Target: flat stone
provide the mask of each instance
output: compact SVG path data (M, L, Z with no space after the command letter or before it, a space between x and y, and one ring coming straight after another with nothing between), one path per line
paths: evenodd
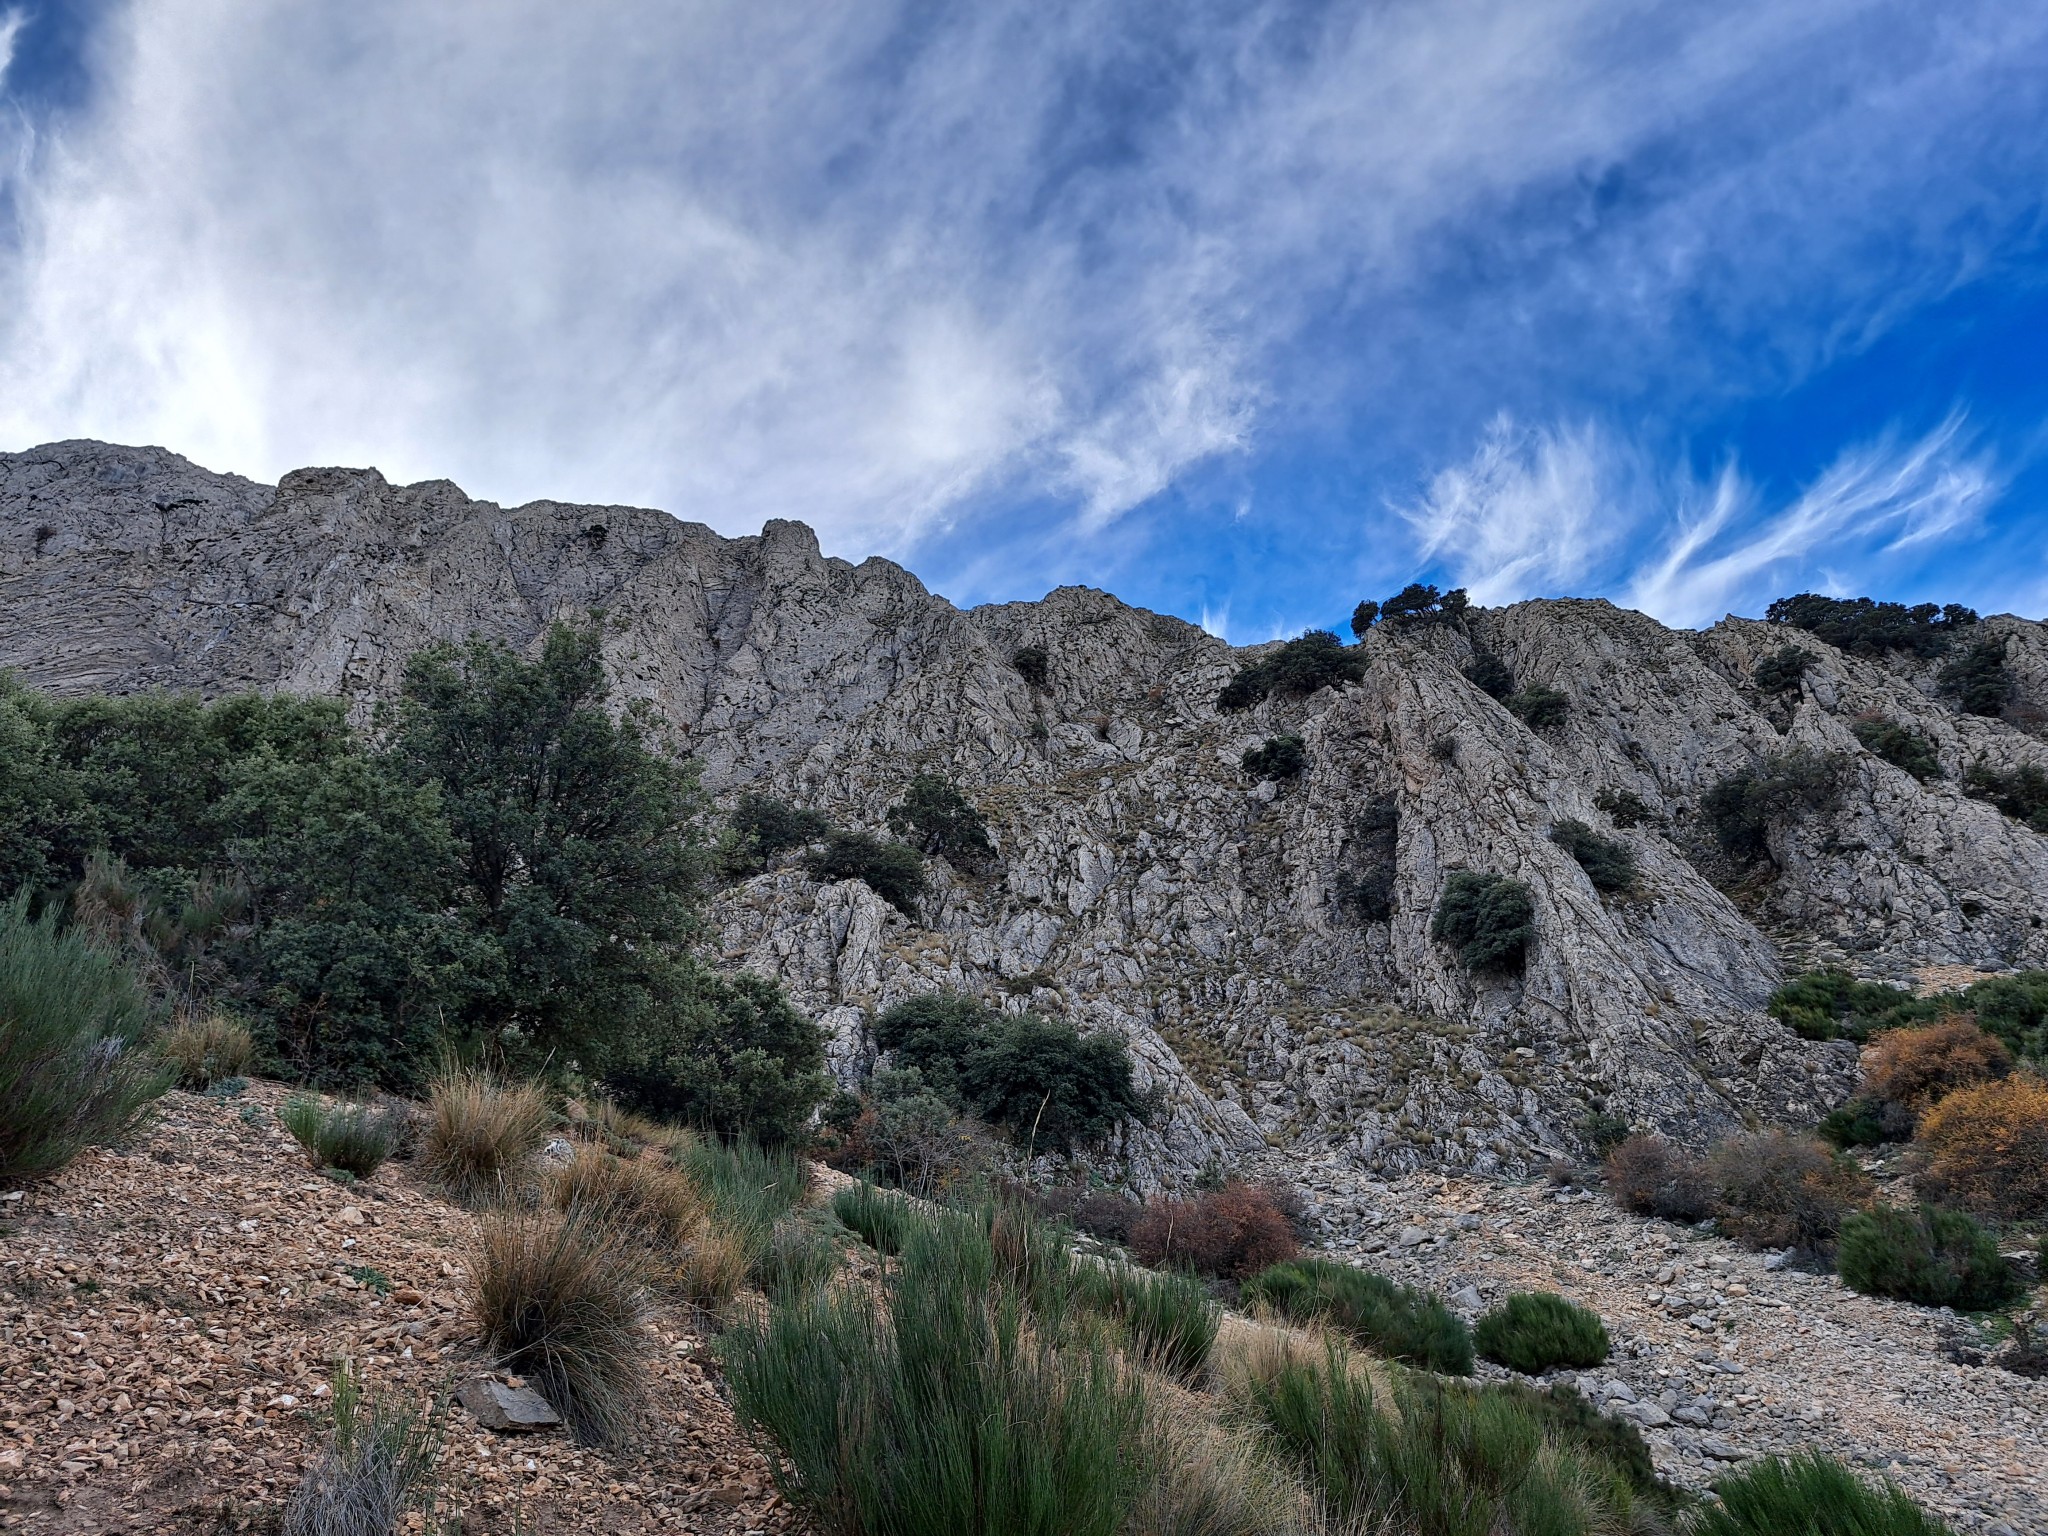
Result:
M466 1383L457 1391L457 1399L484 1428L502 1432L526 1430L559 1424L560 1417L544 1398L530 1388L515 1388L491 1378L477 1378Z
M1422 1228L1411 1225L1402 1228L1397 1239L1399 1246L1406 1248L1418 1246L1429 1240L1429 1234Z
M1476 1287L1469 1284L1448 1295L1447 1301L1452 1307L1469 1311L1477 1311L1483 1307L1485 1301Z

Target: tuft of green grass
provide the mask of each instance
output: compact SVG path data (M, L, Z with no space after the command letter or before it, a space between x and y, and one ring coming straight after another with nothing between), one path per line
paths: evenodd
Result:
M791 1151L767 1151L745 1140L726 1143L706 1138L685 1148L676 1161L709 1203L714 1220L745 1253L748 1273L758 1280L772 1250L776 1223L806 1197L811 1179L805 1160Z
M1952 1536L1952 1527L1920 1508L1893 1484L1868 1484L1840 1464L1810 1450L1788 1458L1771 1457L1754 1462L1712 1485L1720 1503L1700 1510L1684 1528L1685 1536L1845 1536Z
M862 1181L841 1189L833 1198L833 1211L839 1220L871 1247L886 1256L899 1254L910 1231L919 1218L915 1210L904 1197L883 1191L870 1182Z
M1325 1319L1371 1352L1445 1375L1471 1375L1474 1357L1471 1330L1432 1293L1399 1284L1380 1275L1323 1259L1303 1259L1272 1266L1249 1280L1242 1291L1246 1303L1263 1303L1297 1323Z
M293 1095L279 1110L279 1121L306 1150L316 1170L338 1170L358 1179L370 1176L393 1154L404 1136L403 1112L394 1108L377 1109L361 1104L329 1104L311 1095Z
M1221 1322L1221 1310L1198 1279L1188 1275L1151 1272L1129 1264L1117 1264L1087 1275L1087 1292L1097 1308L1121 1321L1130 1334L1134 1353L1151 1367L1186 1382L1197 1383L1204 1377Z
M1474 1331L1474 1343L1481 1358L1533 1376L1562 1365L1589 1369L1607 1360L1611 1345L1606 1329L1598 1315L1551 1292L1512 1294L1503 1305L1484 1314Z
M808 1220L801 1214L791 1214L777 1223L759 1277L762 1290L774 1302L789 1303L813 1296L826 1289L843 1268L844 1252L827 1224Z
M331 1395L332 1426L326 1447L310 1466L286 1505L282 1522L283 1536L390 1536L409 1512L425 1513L431 1525L438 1501L438 1463L445 1438L446 1400L437 1398L425 1407L385 1394L365 1394L359 1374L348 1362L337 1364Z

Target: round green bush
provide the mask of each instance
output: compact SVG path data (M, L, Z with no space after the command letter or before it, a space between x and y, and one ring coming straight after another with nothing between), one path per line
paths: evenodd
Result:
M1721 1503L1701 1509L1687 1530L1688 1536L1782 1536L1795 1532L1813 1536L1948 1536L1953 1528L1917 1507L1899 1488L1887 1482L1874 1488L1837 1463L1811 1449L1790 1458L1769 1457L1713 1484Z
M1865 1294L1904 1300L1931 1307L1948 1306L1963 1310L1980 1310L1997 1306L2016 1295L2022 1287L1992 1236L1967 1215L1927 1204L1914 1211L1882 1204L1844 1219L1838 1241L1838 1272L1845 1285Z
M1503 1305L1482 1316L1474 1331L1474 1344L1482 1358L1532 1376L1560 1366L1591 1368L1605 1362L1611 1349L1608 1334L1598 1315L1551 1292L1512 1294Z

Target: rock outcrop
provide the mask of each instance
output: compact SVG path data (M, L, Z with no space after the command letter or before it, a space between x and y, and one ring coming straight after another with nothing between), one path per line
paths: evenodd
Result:
M722 796L754 787L874 828L913 772L935 769L959 782L987 818L1001 857L982 875L937 866L921 924L908 921L855 881L823 885L787 867L721 894L710 916L723 962L776 975L834 1033L834 1062L850 1073L866 1058L865 1012L939 984L1120 1033L1171 1109L1115 1151L1138 1180L1175 1182L1211 1165L1284 1166L1297 1153L1338 1151L1371 1168L1515 1168L1574 1147L1589 1108L1696 1141L1746 1119L1813 1119L1853 1078L1853 1050L1798 1040L1761 1011L1787 965L1828 958L1904 980L1918 967L2048 965L2048 840L1959 789L1970 763L2048 768L2048 745L2019 723L1962 715L1941 695L1936 662L1858 658L1794 633L1815 661L1789 694L1761 693L1752 674L1789 632L1742 619L1687 633L1597 601L1538 601L1366 639L1362 681L1230 715L1214 700L1249 653L1089 588L962 612L890 562L829 560L797 521L731 540L649 509L476 503L445 481L393 487L373 470L303 469L273 488L206 472L165 451L71 442L0 456L0 664L51 690L275 689L344 694L368 709L420 644L478 633L531 647L552 619L603 610L617 691L652 701ZM1833 755L1842 780L1834 808L1772 824L1768 868L1743 880L1719 864L1698 813L1715 781L1792 749ZM1520 978L1472 978L1428 931L1446 876L1459 868L1510 875L1532 889L1536 938ZM1392 920L1364 923L1336 899L1368 853L1367 808L1399 807ZM1539 735L1462 675L1476 645L1570 701L1562 722ZM1629 843L1641 871L1633 894L1602 896L1549 832L1570 817ZM1861 748L1850 726L1869 713L1914 726L1936 746L1946 776L1924 784ZM2023 699L2048 704L2048 630L2005 616L1981 627L2003 641ZM1303 739L1309 766L1297 780L1253 783L1239 765L1244 750L1283 732ZM1027 644L1049 658L1042 688L1012 663Z

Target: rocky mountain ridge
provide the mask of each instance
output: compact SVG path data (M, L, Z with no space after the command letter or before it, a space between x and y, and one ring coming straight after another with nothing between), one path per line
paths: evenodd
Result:
M788 866L721 893L709 917L722 962L778 976L833 1035L835 1065L850 1075L870 1056L867 1011L943 983L1122 1035L1169 1111L1112 1150L1140 1183L1178 1182L1209 1166L1276 1167L1333 1155L1384 1173L1437 1164L1487 1173L1571 1149L1589 1109L1700 1140L1744 1119L1812 1120L1848 1089L1853 1049L1800 1040L1761 1011L1788 965L1845 956L1864 974L2048 964L2048 839L1960 790L1971 763L2048 768L2048 743L2018 722L1962 714L1940 693L1936 661L1851 656L1785 627L1738 619L1686 633L1597 601L1540 601L1469 613L1463 623L1370 631L1359 682L1220 714L1215 696L1252 653L1087 588L961 611L890 562L828 560L800 522L731 540L649 509L474 502L447 481L394 487L373 470L302 469L272 487L206 472L165 451L71 442L0 456L0 665L54 691L267 688L345 695L369 708L420 644L478 633L530 647L552 619L603 609L616 691L652 702L722 796L756 788L872 828L918 770L948 774L985 814L1000 856L984 874L933 865L933 891L913 923L857 882L822 883ZM1718 779L1795 749L1838 756L1844 778L1833 810L1771 826L1769 861L1745 878L1717 863L1699 808ZM1536 938L1519 979L1472 978L1428 931L1439 893L1458 868L1513 876L1532 889ZM1367 810L1399 807L1391 921L1363 922L1336 899L1368 853ZM1477 646L1570 701L1561 722L1539 734L1462 675ZM1603 896L1549 832L1567 818L1628 842L1641 872L1633 894ZM1865 714L1913 726L1935 746L1944 776L1924 783L1862 748L1850 726ZM2048 630L2004 616L1979 627L2002 641L2021 699L2048 703ZM1301 737L1309 763L1297 780L1254 782L1239 765L1244 750L1282 733ZM1764 693L1754 669L1792 638L1815 659L1790 692ZM1025 645L1046 650L1043 687L1012 664ZM1625 827L1600 807L1638 799Z

